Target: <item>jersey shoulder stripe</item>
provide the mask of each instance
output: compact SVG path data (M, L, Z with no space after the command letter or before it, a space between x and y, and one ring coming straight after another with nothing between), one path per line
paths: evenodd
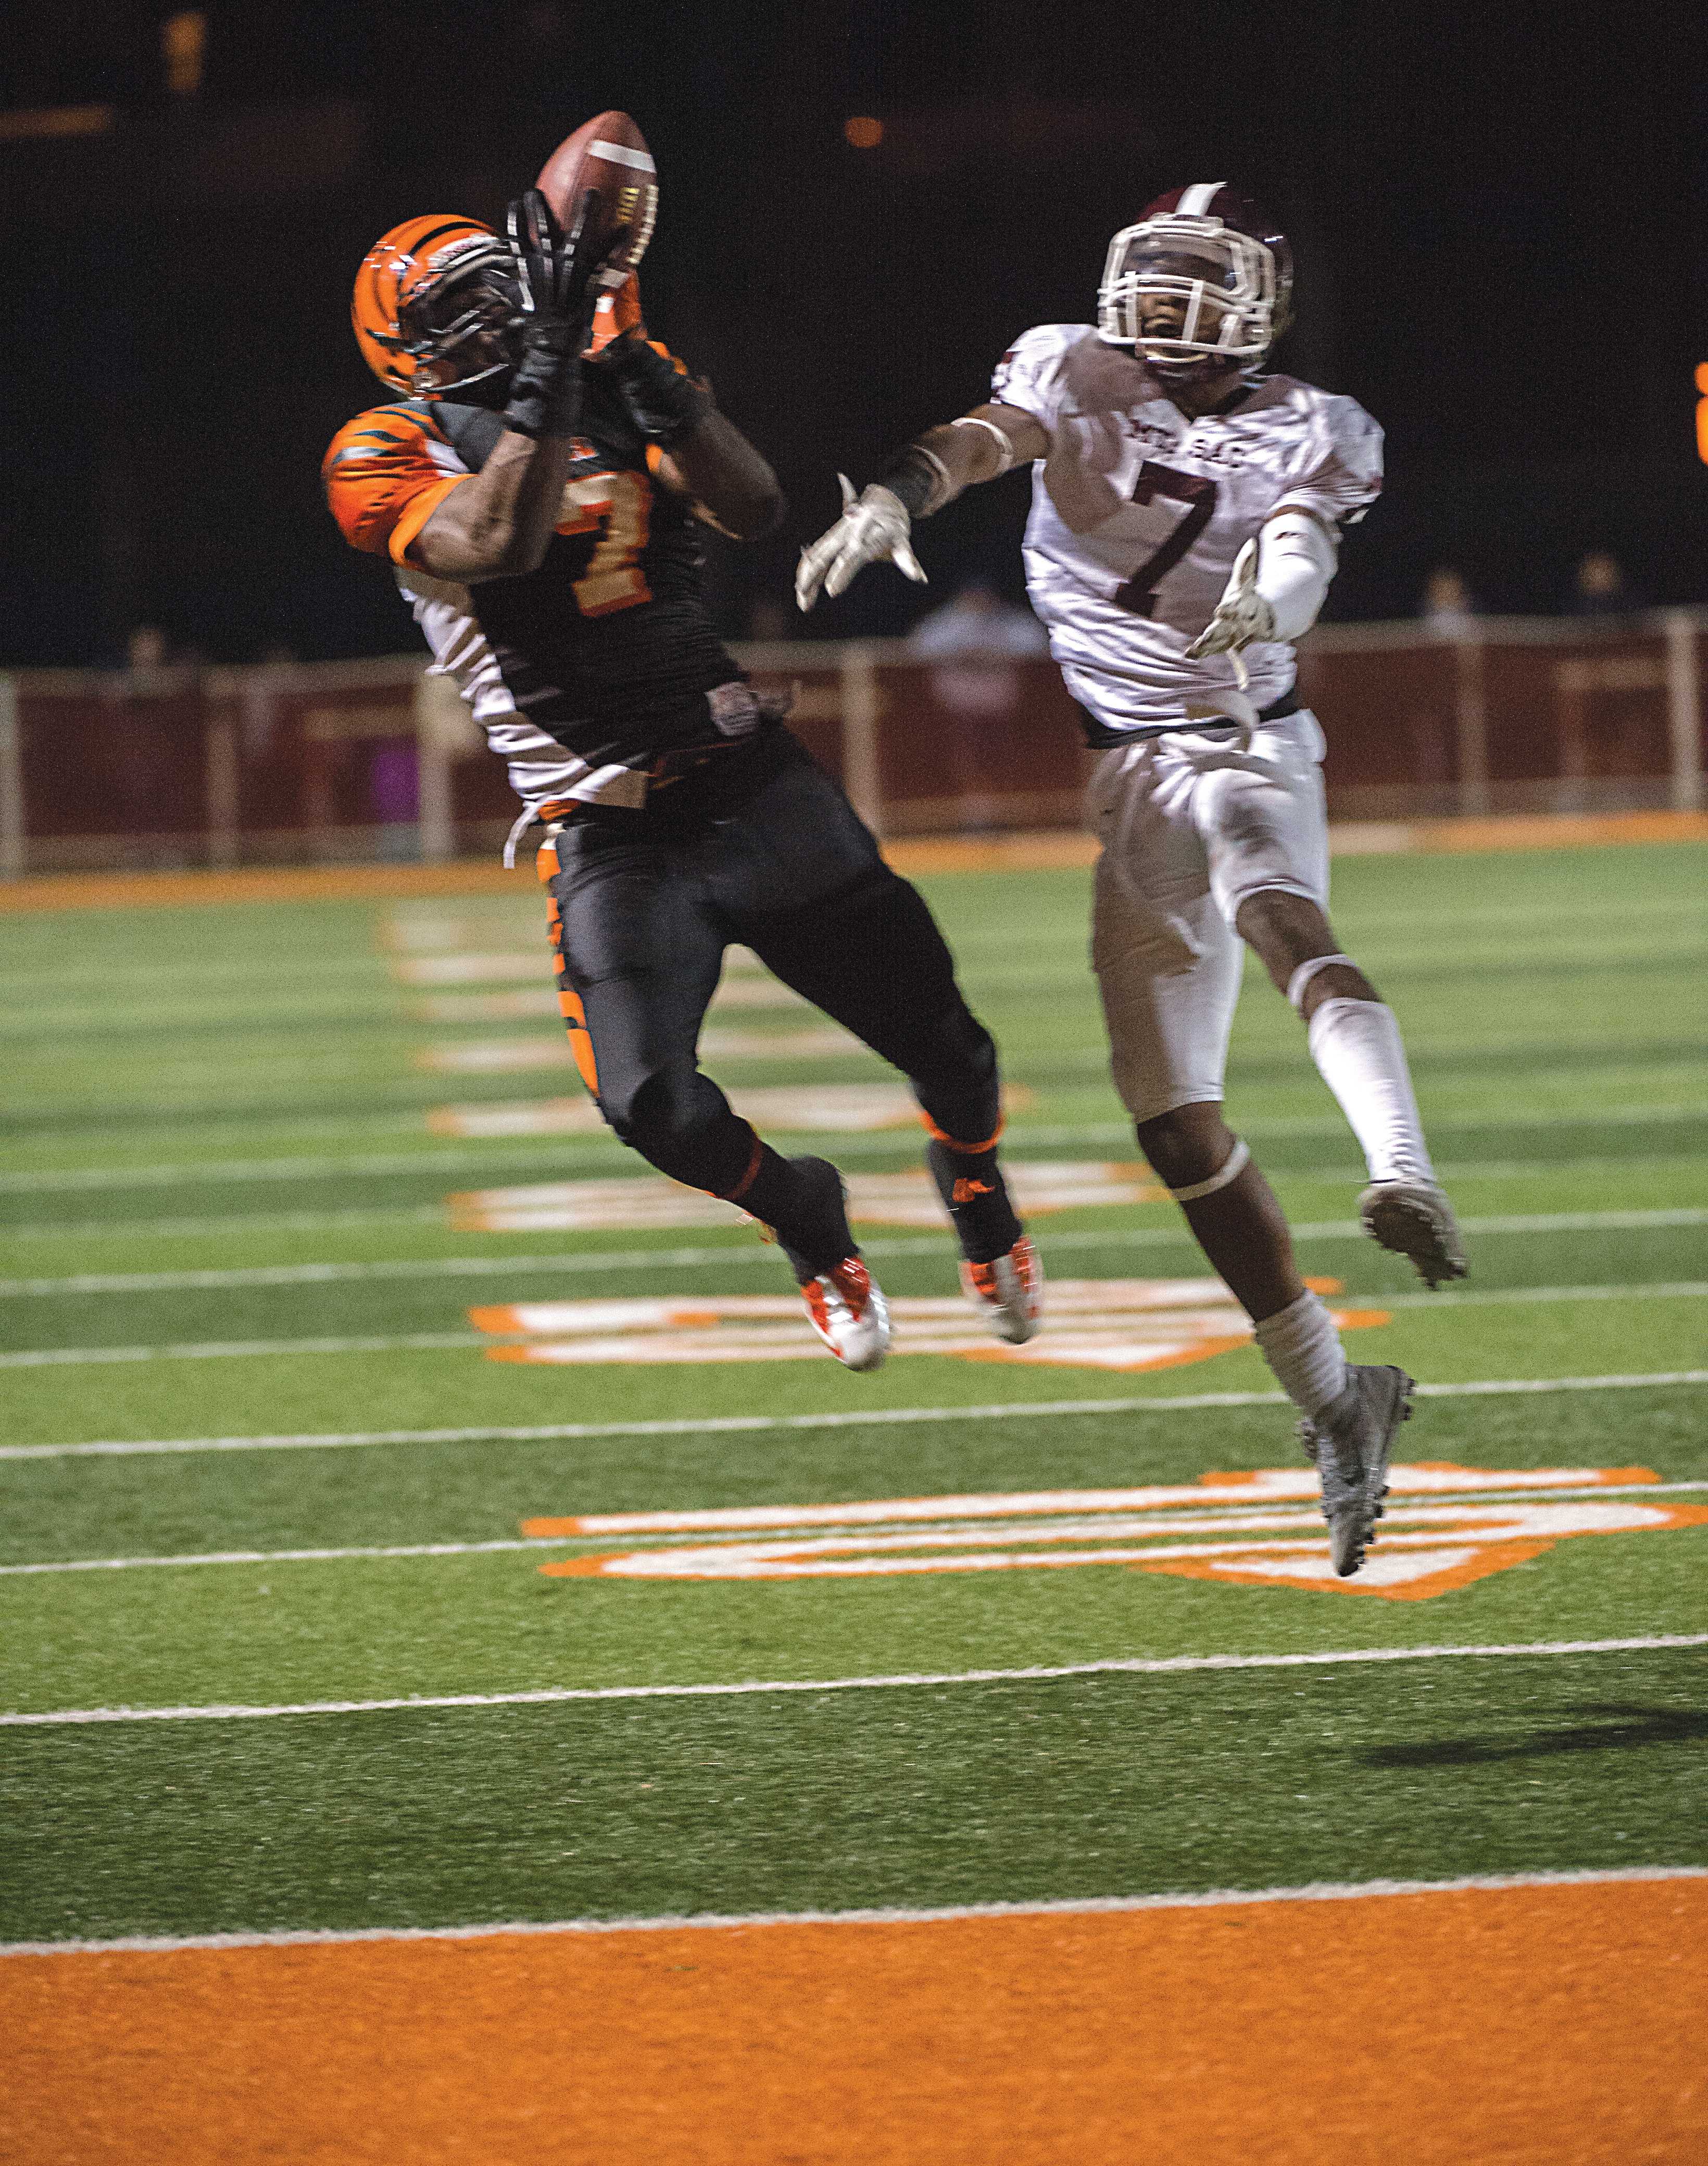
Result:
M403 563L408 547L444 499L471 471L452 446L427 401L412 400L367 411L351 419L335 436L323 462L322 476L329 509L347 541L358 549Z

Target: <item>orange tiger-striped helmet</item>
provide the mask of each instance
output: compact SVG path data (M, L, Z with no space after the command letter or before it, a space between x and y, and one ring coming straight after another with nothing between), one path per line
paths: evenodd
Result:
M372 371L394 391L433 397L478 381L512 365L514 356L506 349L517 318L509 250L488 225L471 218L440 214L408 219L392 229L369 251L356 272L351 316L359 348Z

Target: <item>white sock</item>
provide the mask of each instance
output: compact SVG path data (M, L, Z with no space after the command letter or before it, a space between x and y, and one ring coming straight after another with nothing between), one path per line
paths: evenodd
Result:
M1309 1022L1308 1044L1315 1064L1342 1107L1363 1149L1372 1181L1435 1179L1423 1133L1397 1022L1384 1002L1338 996L1321 1003Z
M1347 1382L1347 1365L1336 1325L1330 1312L1315 1292L1307 1290L1286 1308L1256 1323L1256 1340L1265 1360L1288 1396L1307 1418L1318 1414L1342 1392Z

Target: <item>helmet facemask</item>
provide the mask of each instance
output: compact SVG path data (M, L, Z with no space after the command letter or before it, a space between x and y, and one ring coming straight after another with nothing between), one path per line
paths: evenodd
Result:
M1110 243L1099 295L1099 334L1106 342L1133 346L1158 375L1175 378L1217 374L1231 365L1246 371L1259 363L1278 332L1277 265L1273 252L1261 241L1215 217L1166 214L1151 217L1119 232Z
M398 313L398 345L415 363L412 388L429 399L469 391L482 385L494 388L517 365L524 321L510 251L495 240L464 244L447 266L435 265L402 300Z

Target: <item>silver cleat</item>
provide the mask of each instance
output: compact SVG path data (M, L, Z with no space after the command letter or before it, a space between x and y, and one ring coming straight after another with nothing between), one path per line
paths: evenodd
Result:
M1364 1232L1385 1249L1407 1256L1431 1291L1445 1281L1463 1278L1468 1271L1463 1245L1450 1201L1438 1183L1421 1179L1382 1181L1368 1186L1359 1199L1360 1218Z
M1402 1423L1410 1418L1414 1380L1394 1366L1351 1366L1342 1393L1319 1415L1299 1424L1300 1442L1318 1471L1334 1568L1338 1577L1351 1577L1360 1569L1388 1492L1386 1474L1392 1440Z

